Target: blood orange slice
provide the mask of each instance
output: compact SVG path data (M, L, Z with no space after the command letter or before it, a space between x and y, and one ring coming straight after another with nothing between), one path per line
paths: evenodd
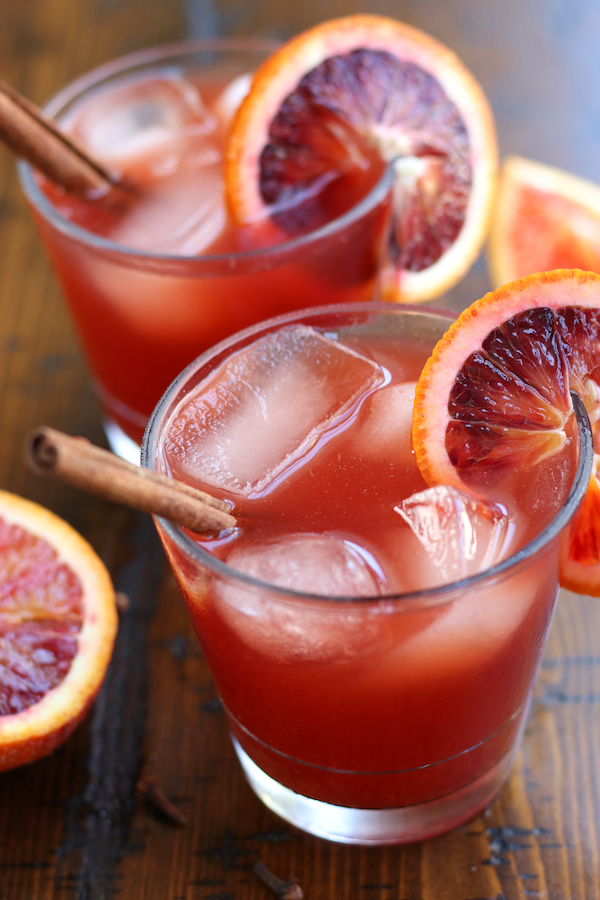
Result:
M497 154L492 114L478 83L453 53L431 37L396 20L370 15L356 15L323 23L288 42L257 71L249 93L238 110L231 129L226 162L226 195L234 219L243 224L271 215L287 233L312 228L342 212L392 160L395 168L395 217L391 245L393 275L388 279L386 297L407 302L421 301L441 294L463 275L477 255L487 231L496 178Z
M65 522L38 505L0 490L0 771L40 759L59 746L70 734L89 708L99 689L109 662L116 632L117 620L112 584L104 566L87 542Z
M596 449L600 441L600 275L578 270L558 270L526 277L489 293L462 313L439 343L425 366L416 389L413 424L413 444L419 468L428 483L487 488L508 472L524 469L558 452L565 444L572 413L570 390L576 391L585 404L593 429ZM563 584L581 592L600 594L600 507L595 474L590 485L570 559L563 571Z
M492 283L501 285L532 273L560 268L576 268L600 272L600 186L558 169L512 155L503 164L497 206L490 235L489 250L489 264Z
M596 454L594 462L593 474L579 513L576 530L571 544L569 556L561 571L561 585L578 593L600 596L600 477L599 464L600 458Z

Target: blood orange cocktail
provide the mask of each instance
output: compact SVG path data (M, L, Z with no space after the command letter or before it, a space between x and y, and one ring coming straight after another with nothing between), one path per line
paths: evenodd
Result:
M310 231L299 229L292 240L270 220L236 229L229 220L222 183L222 153L229 119L248 86L249 75L273 47L267 42L192 42L131 55L98 69L71 85L50 103L47 111L108 165L122 172L135 187L128 203L80 202L36 178L29 166L21 165L21 180L80 334L106 420L108 436L117 452L127 453L126 435L138 444L149 415L168 384L197 355L231 333L273 315L311 305L372 298L388 222L391 177L374 154L340 192L333 189L326 195L324 218L311 218Z
M276 812L311 832L347 842L378 843L413 840L439 833L471 817L494 797L507 775L520 734L558 589L558 549L588 480L578 453L576 426L563 451L537 469L511 475L480 499L443 487L427 489L416 466L410 444L413 386L434 344L451 322L447 315L433 311L365 304L277 318L225 342L190 366L171 387L152 417L143 448L145 464L233 501L239 525L233 533L202 541L160 519L157 524L225 709L240 758L252 787Z

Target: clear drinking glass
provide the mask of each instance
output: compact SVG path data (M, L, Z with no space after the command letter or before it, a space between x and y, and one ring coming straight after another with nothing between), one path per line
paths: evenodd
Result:
M308 595L262 582L227 565L196 543L186 531L160 518L156 524L187 606L227 716L235 748L251 787L274 812L306 831L335 841L364 844L408 842L439 834L473 817L495 797L508 775L521 736L558 589L558 560L570 533L569 524L585 492L591 468L590 432L585 413L577 412L582 442L575 478L560 512L530 543L486 572L437 588L375 598ZM166 472L162 447L182 401L233 352L281 326L302 322L329 333L360 328L365 333L392 335L407 346L431 347L450 325L448 313L374 303L284 315L234 336L194 361L169 388L152 416L143 442L142 465Z
M200 353L234 332L274 315L314 305L372 299L375 294L380 257L387 232L391 198L392 170L386 170L377 184L357 205L325 226L276 246L213 255L181 256L135 250L94 234L62 215L41 190L32 167L22 162L19 169L22 186L68 303L91 370L94 386L104 412L106 431L114 451L139 462L139 444L150 413L171 380ZM255 69L273 49L271 41L233 40L193 41L135 53L98 68L69 85L48 103L45 111L59 121L83 100L125 78L168 70L189 76L202 86L203 80L228 82Z

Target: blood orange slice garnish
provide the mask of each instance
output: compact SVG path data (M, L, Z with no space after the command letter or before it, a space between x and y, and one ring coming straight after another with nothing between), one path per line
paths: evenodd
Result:
M600 441L600 275L573 269L534 274L489 293L462 313L438 344L423 370L416 389L413 424L413 444L419 468L428 483L488 488L508 473L526 469L559 451L565 445L573 408L569 391L578 393L586 407L592 425L596 450ZM595 474L584 504L583 516L561 580L573 590L600 594L600 507Z
M512 155L503 163L497 207L494 215L489 244L489 266L493 284L501 285L532 273L560 268L576 268L600 272L600 186L561 170Z
M39 759L52 751L66 739L88 710L100 687L110 659L117 625L114 591L105 567L87 542L65 522L44 508L11 494L0 491L0 771Z
M476 80L450 50L423 32L386 17L358 15L322 23L288 42L259 69L231 127L226 164L226 194L234 220L243 224L271 215L283 230L291 233L316 227L351 206L387 163L395 162L394 221L391 245L392 264L386 290L387 298L409 302L422 301L444 292L464 274L477 255L487 232L496 179L497 155L493 119L487 102Z

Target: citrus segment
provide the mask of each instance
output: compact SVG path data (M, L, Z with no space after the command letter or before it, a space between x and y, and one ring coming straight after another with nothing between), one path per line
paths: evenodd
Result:
M352 206L376 180L386 162L395 165L394 216L390 252L392 263L386 285L388 298L411 302L437 296L462 276L473 261L486 234L495 186L497 156L492 116L479 85L454 54L433 38L395 20L365 14L325 22L289 41L260 68L233 122L227 151L226 194L234 220L245 224L270 214L285 231L293 233L317 227Z
M566 444L572 413L570 390L576 391L585 404L592 426L596 449L600 441L600 275L575 269L529 275L486 295L462 313L436 347L417 384L413 423L413 444L419 468L428 483L487 488L508 472L527 468L558 452ZM563 568L562 582L573 589L600 594L600 491L595 473L584 502L570 556Z
M41 507L14 495L0 491L0 771L38 759L49 753L68 737L90 706L100 686L110 659L117 623L113 588L105 568L90 546L65 522Z
M498 201L490 234L489 251L489 264L492 283L501 285L534 272L563 268L576 268L600 272L600 186L558 169L512 155L503 162Z

